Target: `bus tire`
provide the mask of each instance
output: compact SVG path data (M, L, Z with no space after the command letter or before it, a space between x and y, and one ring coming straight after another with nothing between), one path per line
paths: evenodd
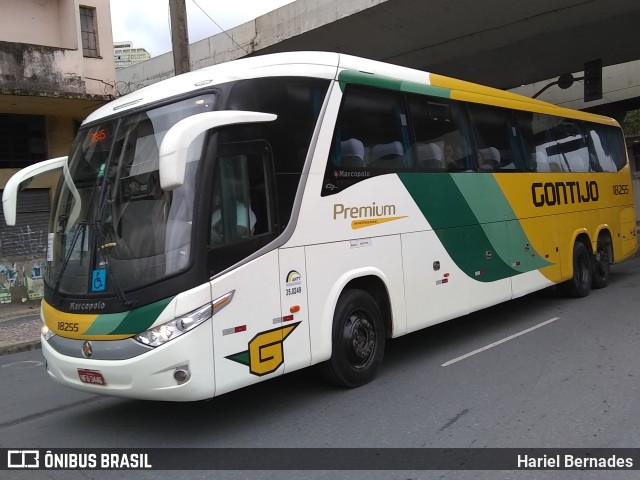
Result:
M593 273L593 264L592 255L582 241L575 242L573 253L573 277L569 280L563 283L565 293L572 297L578 298L585 297L590 293L592 285Z
M334 313L332 333L332 357L323 365L325 377L333 383L343 387L353 388L366 384L374 379L383 359L385 344L385 333L382 315L380 308L374 299L367 293L361 290L352 289L343 291L340 296Z
M597 246L597 251L593 258L593 272L592 287L597 289L606 287L609 279L611 261L608 247L604 241L599 240Z

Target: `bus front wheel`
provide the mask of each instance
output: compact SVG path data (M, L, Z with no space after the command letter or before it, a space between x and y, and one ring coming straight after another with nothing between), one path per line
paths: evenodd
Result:
M587 248L584 243L579 241L575 243L573 253L573 277L563 284L564 290L568 295L577 298L586 297L591 292L593 277L593 270L592 255Z
M325 376L332 382L340 386L352 388L363 385L371 381L376 375L383 358L385 345L385 333L381 310L375 300L367 293L361 290L345 290L339 298L334 314L332 336L332 357L324 364Z

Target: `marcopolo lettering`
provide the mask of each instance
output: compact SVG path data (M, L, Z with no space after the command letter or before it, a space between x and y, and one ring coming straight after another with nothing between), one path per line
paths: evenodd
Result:
M572 181L567 182L545 182L547 183L536 182L531 185L532 199L533 203L536 207L561 205L578 203L597 202L599 199L599 193L597 181L586 181L582 182Z
M101 301L84 303L74 302L70 302L70 311L87 311L102 310L106 308L106 303Z

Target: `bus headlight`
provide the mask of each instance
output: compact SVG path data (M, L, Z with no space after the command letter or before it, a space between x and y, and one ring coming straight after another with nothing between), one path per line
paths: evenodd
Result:
M172 339L176 338L199 325L212 317L212 309L211 305L207 305L185 315L170 321L164 324L156 326L137 335L135 339L143 344L154 347L160 346Z
M54 336L55 336L55 332L48 327L49 326L44 325L41 329L41 333L44 339L48 341L48 340Z
M220 297L210 304L204 306L161 325L158 325L135 336L134 338L141 343L148 346L155 347L162 345L171 340L180 336L196 327L212 317L212 316L230 303L233 297L235 290Z

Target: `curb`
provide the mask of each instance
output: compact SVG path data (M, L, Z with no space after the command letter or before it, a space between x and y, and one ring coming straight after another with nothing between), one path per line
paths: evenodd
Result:
M0 322L11 319L30 316L39 316L41 311L41 306L39 300L36 304L33 300L26 303L19 303L15 302L8 304L0 304Z
M18 323L22 321L31 321L40 320L40 313L33 313L27 312L16 316L4 316L0 315L0 329L5 325Z
M22 342L10 345L0 346L0 356L5 355L21 352L41 349L41 340L33 340L31 341Z

